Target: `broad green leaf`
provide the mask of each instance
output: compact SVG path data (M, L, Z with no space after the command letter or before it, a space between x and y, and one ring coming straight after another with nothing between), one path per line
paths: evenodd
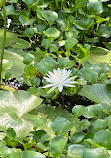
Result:
M16 158L14 157L19 158L21 157L21 150L19 149L9 148L5 146L4 146L0 148L0 155L3 157L12 158Z
M26 49L30 47L32 45L30 43L25 40L24 40L20 38L18 38L18 35L12 32L8 31L6 33L6 47L11 47L15 48ZM3 29L0 29L0 48L2 48L3 34Z
M84 68L82 71L82 75L84 79L93 83L95 83L97 81L98 77L98 73L90 69Z
M64 149L67 142L67 138L63 136L57 136L52 139L51 140L49 144L49 149L54 156L58 158L58 156L59 158L62 153Z
M99 39L96 37L92 38L88 38L85 34L84 38L87 43L95 43L99 42Z
M33 27L35 32L40 34L44 33L42 32L47 29L47 25L44 23L40 24L38 24Z
M84 158L90 158L88 157L93 158L109 158L109 155L106 149L102 147L98 147L100 148L92 148L94 149L89 148L85 149L83 155Z
M34 30L31 28L26 28L25 31L26 36L30 38L33 37L34 33Z
M92 63L100 63L105 62L110 63L111 58L111 54L108 49L107 49L100 47L96 47L94 46L90 48L90 56L86 59L88 60Z
M28 18L23 15L20 15L19 18L20 23L22 23L22 25L32 25L36 19L32 18L33 19L26 19Z
M107 120L102 119L98 119L93 123L93 127L95 131L99 131L100 130L108 128L107 127Z
M111 42L103 42L104 45L110 50L111 50Z
M106 149L111 149L111 131L103 130L99 130L101 131L97 131L94 135L94 138L93 138L96 143L102 145L102 146L108 148Z
M9 15L16 15L17 13L16 14L14 6L10 5L7 5L6 8L6 13L7 17ZM3 14L3 11L2 12Z
M2 7L5 3L5 1L4 0L0 0L0 7Z
M23 62L25 64L30 64L35 58L32 54L28 53L23 53L23 55L22 55L24 59Z
M72 112L75 117L79 117L80 116L84 113L85 107L81 105L75 105L72 110Z
M11 0L12 3L18 3L18 0Z
M35 139L37 143L39 142L43 143L49 139L49 137L47 133L45 132L47 131L41 130L37 130L39 131L35 131L34 135L34 139Z
M87 3L87 7L88 9L91 13L92 14L96 15L100 14L104 11L103 8L102 2L101 2L97 0L92 1L94 0L88 2L90 3Z
M46 19L50 26L51 27L54 22L55 22L58 17L58 14L56 12L49 10L45 10L43 11L42 12L42 16L45 20Z
M18 136L24 137L31 131L33 127L32 123L28 120L28 118L30 115L27 117L26 113L27 113L39 105L42 101L43 100L32 95L28 92L22 91L14 91L16 92L8 91L3 91L5 92L0 92L0 129L6 131L8 127L13 128Z
M93 19L84 17L85 18L83 18L79 20L74 20L74 22L73 22L76 27L81 30L88 30L93 23Z
M70 60L66 57L59 57L58 60L59 66L62 68L68 68L68 69L72 67L75 63L74 61Z
M52 57L48 56L46 57L39 62L35 64L37 65L35 65L40 72L41 73L45 76L46 75L48 71L52 71L52 69L57 63L56 62Z
M104 102L108 102L111 103L111 85L109 84L105 84L98 83L91 85L87 85L82 88L79 93L79 94L88 98L91 100L96 101L94 102L100 103L104 101Z
M49 48L49 51L52 52L57 52L59 48L59 44L55 42L52 42Z
M3 63L2 67L2 71L5 71L6 69L10 69L13 65L9 60L3 59L2 65Z
M73 158L83 158L83 152L85 148L83 145L77 144L72 144L74 145L70 145L68 148L68 157Z
M54 27L50 27L52 28L48 28L48 29L43 31L43 34L47 36L47 37L51 39L51 41L52 41L60 36L60 31Z
M79 0L75 0L75 9L78 10L80 8L85 7L88 1L89 0L81 0L83 1Z
M74 28L76 27L74 27L70 28L70 29L65 31L65 33L66 39L71 38L77 38L78 37L78 33L80 33Z
M103 24L99 26L99 30L98 31L99 35L103 37L108 38L111 36L111 31L110 27L109 27L104 24Z
M70 121L62 117L58 117L56 118L55 118L52 125L52 129L53 129L56 135L62 135L68 132L68 131L71 127L71 125Z
M23 57L22 56L17 54L14 49L14 52L12 51L5 50L4 57L5 60L8 61L7 65L10 61L10 63L7 68L9 68L11 69L7 69L3 72L3 76L6 74L4 73L8 73L7 72L12 74L13 77L18 77L24 73L24 68L25 66L23 62ZM1 50L0 52L1 54ZM4 68L6 68L5 66Z
M58 29L63 32L64 31L67 29L69 23L67 22L69 21L63 20L59 20L57 21L58 25Z
M23 151L21 157L22 158L46 158L46 156L38 152L32 151L25 150L27 151Z
M41 45L46 49L48 49L50 47L51 43L52 42L48 39L45 39L45 37L42 41Z
M70 38L66 40L65 43L65 47L67 51L70 51L78 42L78 40L74 38Z
M71 138L71 143L73 144L80 143L83 139L85 137L85 133L83 132L77 132L79 133L75 133Z

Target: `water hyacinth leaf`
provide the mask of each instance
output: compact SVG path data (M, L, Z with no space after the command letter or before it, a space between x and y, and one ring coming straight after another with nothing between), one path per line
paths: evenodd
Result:
M91 38L86 37L88 36L84 36L85 41L88 43L95 43L99 42L99 39L97 37Z
M52 42L48 39L45 39L45 37L42 41L41 45L46 49L48 49L50 47L51 43Z
M26 115L27 117L26 113L27 113L39 105L42 101L42 99L38 98L33 95L32 96L29 92L21 91L13 91L15 92L9 91L3 91L5 92L0 92L0 125L0 129L4 130L5 132L7 129L8 128L14 128L15 132L16 132L17 136L24 137L32 130L33 126L31 122L28 119L30 115L29 114L27 118ZM28 101L28 105L27 103ZM25 115L25 119L24 117Z
M103 130L99 130L101 131L97 131L94 135L94 138L93 138L96 143L103 146L104 147L108 148L106 149L111 149L111 131ZM105 141L104 142L104 140L105 140Z
M19 18L20 23L23 25L32 25L36 19L35 18L29 19L23 15L20 15Z
M105 84L97 83L99 84L95 83L97 84L89 85L83 86L85 87L81 89L79 93L81 95L86 97L91 100L95 101L96 103L100 103L104 101L104 102L108 102L111 103L111 84Z
M55 118L53 122L52 127L56 135L62 135L66 133L67 133L67 132L71 127L70 121L62 117L59 117Z
M56 12L48 10L44 10L43 12L42 10L42 16L45 20L46 19L50 26L51 28L51 25L55 22L58 17L58 14Z
M65 43L65 47L67 51L70 51L78 42L78 40L74 38L70 38L66 40Z
M96 15L100 14L104 11L103 8L102 2L101 2L97 0L93 1L94 0L88 2L90 3L87 3L87 8L91 13L92 14Z
M6 8L6 13L7 17L9 15L16 15L17 13L16 14L14 6L10 5L7 5ZM3 11L2 12L3 14Z
M17 3L19 1L17 0L11 0L12 3Z
M60 57L59 56L58 61L60 68L67 68L68 69L72 67L75 63L73 60L70 60L66 57Z
M71 143L73 144L80 143L82 141L86 134L83 132L77 132L79 133L75 133L71 138Z
M71 38L77 38L78 37L78 33L80 33L73 27L71 28L70 29L65 31L65 35L66 39Z
M93 127L95 131L99 131L100 130L108 128L107 127L107 120L102 119L98 119L93 123Z
M58 25L58 29L61 31L65 31L67 28L69 23L67 22L69 21L63 20L59 20L57 21Z
M88 1L89 0L81 0L83 1L79 0L75 0L75 9L77 10L82 7L85 7Z
M43 143L49 139L49 137L47 133L45 132L47 131L41 130L37 130L39 131L35 131L34 135L34 139L35 139L37 143L39 142Z
M73 107L72 112L75 117L79 117L80 116L84 113L85 107L81 105L77 105Z
M30 151L26 150L28 151L23 151L21 155L21 158L46 158L46 156L38 152L32 151Z
M28 53L23 53L23 55L22 55L24 59L23 62L25 64L30 64L35 58L32 54Z
M67 138L63 136L57 136L52 139L51 140L49 144L49 148L52 154L56 157L60 157L60 156L62 153L64 149L67 142Z
M54 27L50 27L52 28L48 28L47 30L43 31L44 36L45 34L50 40L51 38L51 42L52 41L60 36L60 31Z
M30 38L34 35L34 30L31 28L26 28L25 31L26 36Z
M37 65L35 65L40 72L41 73L45 76L46 75L48 71L52 71L52 69L57 63L56 62L52 57L48 56L46 57L39 62L35 64Z
M73 158L83 158L83 152L85 148L83 145L77 144L72 144L74 145L70 145L68 148L68 157Z
M35 32L40 33L38 34L42 34L44 30L48 29L47 28L47 25L44 23L40 24L38 24L33 27Z
M85 18L83 18L79 20L74 20L74 22L73 22L76 27L81 30L88 30L93 23L93 19L84 17Z
M99 30L98 31L99 35L103 37L108 38L111 36L111 31L110 27L109 27L104 24L103 24L99 26Z
M50 45L49 50L51 52L57 52L59 48L59 44L55 42L54 42Z
M95 83L97 81L98 77L98 73L90 69L84 68L82 71L82 75L84 79L93 83Z
M90 158L88 157L93 158L109 158L109 156L110 156L105 148L101 147L92 149L90 148L91 149L88 148L84 150L83 155L84 158Z

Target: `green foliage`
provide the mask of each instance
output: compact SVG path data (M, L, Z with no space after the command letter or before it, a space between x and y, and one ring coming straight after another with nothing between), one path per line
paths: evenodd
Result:
M11 24L7 25L5 51L4 55L2 71L2 79L5 79L0 88L0 157L7 158L50 158L111 158L111 73L111 44L110 40L111 36L111 7L110 0L37 0L14 0L6 1L0 0L0 48L1 50L3 45L4 27L3 22L4 16L3 9L4 3L6 6L6 13L7 19L11 19ZM48 89L41 88L48 83L44 79L49 71L49 73L58 68L63 69L71 69L70 77L77 82L73 87L65 87L61 93L56 89L50 93L47 93ZM5 88L9 81L12 77L17 78L22 75L23 77L22 82L28 86L27 90L21 90L9 91L10 87ZM61 77L57 84L61 84Z

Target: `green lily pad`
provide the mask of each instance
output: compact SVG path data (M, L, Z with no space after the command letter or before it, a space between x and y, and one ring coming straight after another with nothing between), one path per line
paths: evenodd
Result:
M0 130L5 131L8 129L6 128L13 128L18 136L23 137L27 136L29 132L33 129L33 124L30 119L31 118L29 113L27 117L27 113L39 105L42 101L42 99L38 98L33 95L32 96L29 92L21 91L13 91L15 92L9 91L2 91L4 92L0 92Z

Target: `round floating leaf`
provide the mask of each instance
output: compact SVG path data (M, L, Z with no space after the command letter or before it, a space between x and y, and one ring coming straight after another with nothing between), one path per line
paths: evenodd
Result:
M102 84L98 83L97 85L97 83L92 85L87 85L83 88L81 89L83 90L80 90L79 94L88 98L91 100L96 101L94 102L100 103L104 101L104 102L108 102L111 103L111 84Z
M60 36L60 31L54 27L50 27L52 28L49 28L45 31L42 32L49 38L53 40L52 41Z
M49 144L49 148L52 154L56 157L60 157L60 156L62 153L64 149L67 142L67 138L63 136L57 136L52 139L51 140Z
M25 31L26 36L30 38L33 37L34 33L34 30L31 28L26 28Z
M94 138L93 138L96 143L103 146L104 147L108 148L106 149L111 149L111 131L103 130L99 130L101 131L97 131L94 135Z
M15 13L15 9L14 6L10 5L7 5L6 8L6 13L7 17L9 15L16 15L18 13ZM3 11L2 10L2 12L3 12Z
M97 0L92 1L94 0L90 1L91 2L87 3L87 7L88 9L91 13L92 14L96 15L100 14L104 11L103 8L102 2L101 2Z
M31 122L29 121L31 117L30 116L28 113L28 117L26 114L33 109L39 105L42 101L42 99L38 98L33 95L32 96L29 92L21 91L13 91L15 92L9 91L3 91L5 92L0 92L0 129L6 131L8 127L9 128L13 128L15 131L17 135L17 136L24 137L32 130L33 126Z
M70 145L68 148L68 156L72 158L83 158L83 152L85 148L83 145L77 144L72 144L74 145Z
M91 149L92 148L88 149L88 148L84 150L83 157L86 158L90 158L88 157L93 158L109 158L109 155L106 149L102 147L97 148Z
M29 19L23 15L20 15L19 18L20 23L22 23L22 25L32 25L34 23L35 19L34 18L30 19Z
M50 47L51 43L52 42L48 39L45 39L45 37L42 41L41 45L46 49L48 49Z
M89 18L85 18L87 17L83 18L79 20L74 20L74 22L73 22L76 27L81 30L88 30L93 23L93 19Z
M5 71L6 69L10 69L13 65L9 60L3 59L2 65L3 63L2 67L2 71Z
M28 151L23 151L21 157L22 158L46 158L46 156L38 152L32 151L30 151L26 150Z

